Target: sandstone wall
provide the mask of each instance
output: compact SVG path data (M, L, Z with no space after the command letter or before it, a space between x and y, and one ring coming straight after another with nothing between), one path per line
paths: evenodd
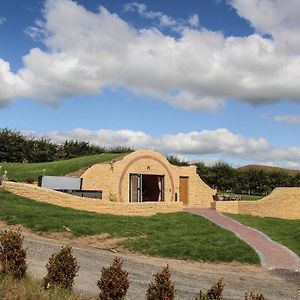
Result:
M283 188L277 188L268 196L260 200L256 201L228 201L224 202L218 201L216 203L216 209L224 212L235 213L247 215L251 215L265 217L272 217L286 219L300 219L300 188L287 188L281 187Z
M142 216L152 215L158 213L166 213L182 211L182 203L178 202L174 203L157 202L137 203L118 203L105 200L91 199L79 197L35 186L30 184L6 182L5 189L23 197L60 206L79 210L120 215L144 215Z

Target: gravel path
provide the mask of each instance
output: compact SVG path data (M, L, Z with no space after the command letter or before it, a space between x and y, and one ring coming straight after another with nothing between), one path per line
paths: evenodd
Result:
M220 278L224 277L226 285L224 295L226 299L244 299L244 292L251 291L262 293L269 299L275 300L290 299L300 300L300 273L284 270L269 270L260 267L236 264L210 264L169 259L156 258L127 253L116 253L106 250L97 249L72 243L68 243L73 246L75 255L77 258L81 267L79 271L79 275L75 283L75 288L85 293L98 294L98 289L95 283L99 277L101 267L110 265L115 255L125 260L124 265L130 275L130 279L131 283L128 294L127 299L133 300L144 299L149 282L153 279L152 274L169 264L172 272L172 278L175 282L177 291L177 295L176 299L194 299L200 288L207 289ZM53 252L57 251L64 242L46 238L30 233L24 233L25 237L24 243L27 248L27 252L29 269L29 273L40 278L45 275L45 266L48 259Z

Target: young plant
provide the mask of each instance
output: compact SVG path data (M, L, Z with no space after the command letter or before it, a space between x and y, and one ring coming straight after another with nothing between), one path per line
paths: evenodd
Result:
M174 283L170 280L171 276L171 274L168 264L167 267L163 268L161 272L156 273L154 276L154 282L150 283L147 291L146 298L148 300L171 300L175 298L175 287Z
M74 279L78 274L79 266L76 259L72 254L72 246L66 246L61 248L59 252L52 254L46 266L47 270L47 274L43 280L44 288L47 289L57 286L71 291L73 285Z
M246 292L245 296L245 300L266 300L266 298L261 294L253 294L252 291L248 297L248 295Z
M101 276L100 280L98 280L97 284L101 291L99 296L101 300L121 300L125 299L126 294L130 284L128 277L128 272L122 268L123 262L121 259L116 257L111 265L107 268L103 267L101 271Z
M2 273L13 276L15 278L19 278L23 277L26 273L27 268L26 259L26 251L23 247L23 237L20 229L16 230L9 229L11 230L6 230L0 233L0 264Z
M222 295L224 289L225 283L224 285L223 279L221 279L215 283L206 293L201 290L200 290L199 294L196 298L195 300L224 300L223 296Z

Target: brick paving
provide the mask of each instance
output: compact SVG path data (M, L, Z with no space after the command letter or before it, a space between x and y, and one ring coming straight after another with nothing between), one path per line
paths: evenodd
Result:
M300 271L300 258L293 252L287 248L272 240L268 236L263 233L256 230L248 227L232 219L213 209L185 208L184 211L204 217L215 223L220 226L233 232L241 239L251 246L257 252L260 257L261 262L262 266L272 269L288 269Z

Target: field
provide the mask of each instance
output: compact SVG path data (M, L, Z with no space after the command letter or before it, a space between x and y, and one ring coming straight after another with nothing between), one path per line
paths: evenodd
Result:
M259 264L259 257L253 249L230 232L201 217L186 213L160 214L149 217L130 217L84 212L38 202L17 196L0 188L0 219L11 225L16 224L21 224L32 230L40 232L63 232L67 227L75 236L94 235L107 233L112 237L123 237L128 238L119 245L132 251L155 256L201 261L220 261L225 262L238 261L244 263Z
M63 160L51 162L39 163L0 163L1 168L2 172L7 171L7 176L10 180L21 181L25 181L27 177L31 177L35 180L37 180L39 176L43 174L43 169L45 169L45 175L49 175L62 176L79 170L83 168L86 168L94 164L111 160L123 154L115 153L104 153L104 154L80 157L68 160Z
M275 218L271 218L250 216L243 215L225 214L232 218L248 226L256 229L263 232L275 241L279 242L289 248L293 251L300 257L300 220L287 220Z

